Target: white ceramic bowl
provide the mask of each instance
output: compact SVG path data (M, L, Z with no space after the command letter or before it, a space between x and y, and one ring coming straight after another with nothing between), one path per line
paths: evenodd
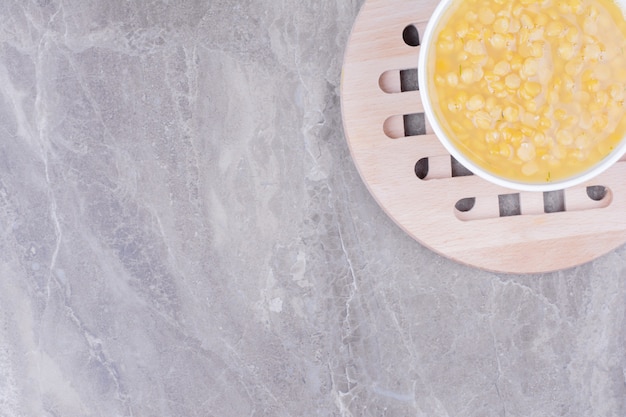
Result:
M433 109L432 96L430 92L430 77L427 59L439 29L439 23L445 12L456 0L441 0L430 19L421 41L418 69L418 80L420 88L420 94L427 119L439 139L448 152L459 162L475 174L484 179L501 186L522 191L550 191L562 189L585 183L609 168L621 158L626 152L626 140L622 139L618 146L603 159L590 168L573 176L560 180L543 183L515 181L497 175L479 166L471 160L459 149L453 143L442 127ZM619 0L616 2L626 10L626 0Z

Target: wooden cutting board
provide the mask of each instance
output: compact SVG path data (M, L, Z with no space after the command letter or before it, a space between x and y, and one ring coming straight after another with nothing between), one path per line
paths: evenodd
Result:
M416 71L419 53L418 34L422 33L437 3L426 0L367 0L354 25L346 50L342 76L341 95L344 127L351 154L363 180L371 193L386 213L404 230L422 244L443 255L462 263L489 270L514 273L535 273L563 269L587 262L612 250L626 242L626 161L622 160L589 183L573 188L550 193L517 192L494 185L466 172L452 160L424 120L422 104L416 84Z

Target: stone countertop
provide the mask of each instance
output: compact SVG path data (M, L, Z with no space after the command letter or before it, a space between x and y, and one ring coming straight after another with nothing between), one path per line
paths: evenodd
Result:
M408 237L379 208L358 176L343 136L338 94L343 50L362 1L183 1L178 0L132 1L27 0L0 4L0 417L169 416L626 416L624 247L587 265L551 274L522 276L488 273L442 258Z

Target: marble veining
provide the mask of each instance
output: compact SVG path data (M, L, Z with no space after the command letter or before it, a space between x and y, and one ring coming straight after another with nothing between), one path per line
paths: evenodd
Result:
M146 1L6 0L0 6L0 417L167 416L520 416L626 416L625 351L626 252L623 247L591 263L570 270L535 276L500 275L477 270L442 258L405 235L377 206L357 174L342 133L339 88L343 51L362 0L289 2L278 0Z

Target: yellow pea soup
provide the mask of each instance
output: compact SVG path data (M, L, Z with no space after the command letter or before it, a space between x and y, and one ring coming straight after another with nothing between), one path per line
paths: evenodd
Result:
M626 134L626 122L624 102L626 95L626 22L620 8L610 0L456 0L446 11L439 24L429 56L428 80L435 114L447 135L461 152L483 169L508 180L537 183L557 181L584 171L599 162L613 150Z

